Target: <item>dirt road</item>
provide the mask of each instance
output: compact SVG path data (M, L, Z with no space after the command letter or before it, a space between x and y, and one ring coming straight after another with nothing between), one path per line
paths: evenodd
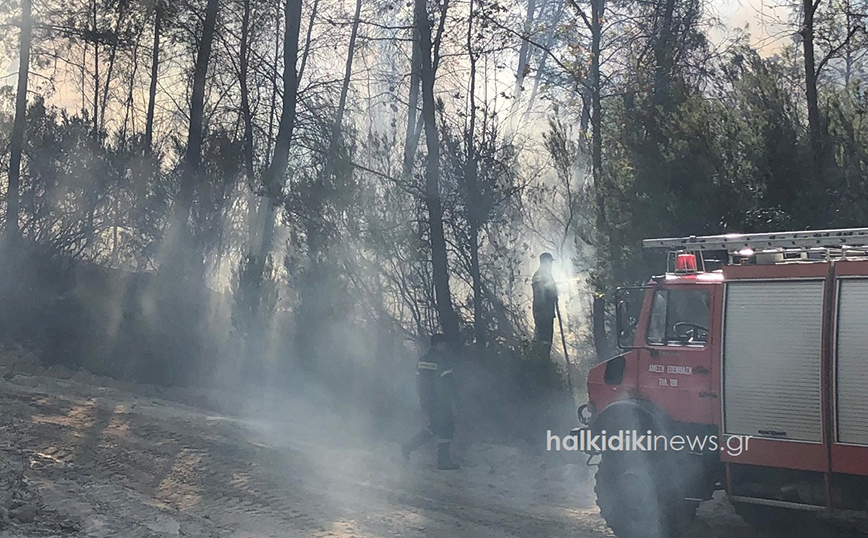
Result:
M583 463L527 456L515 449L493 445L459 446L463 469L450 473L436 473L423 453L408 464L395 458L396 445L359 440L343 423L316 416L303 409L282 421L232 418L199 408L128 391L42 375L22 375L6 372L0 382L0 508L0 537L86 536L91 537L390 537L611 537L593 504L591 474ZM762 537L744 524L720 501L704 506L689 538ZM834 535L852 535L836 526Z

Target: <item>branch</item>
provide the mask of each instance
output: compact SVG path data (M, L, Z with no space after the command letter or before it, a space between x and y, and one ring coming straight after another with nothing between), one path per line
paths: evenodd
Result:
M858 31L863 28L857 25L850 29L847 36L840 44L829 51L821 61L820 61L815 70L814 76L818 77L823 67L841 51L844 47L848 46L851 40Z
M580 79L574 75L572 70L561 61L550 49L526 36L524 36L517 32L486 16L485 18L495 26L539 49L546 53L559 67L573 79L576 85L590 90L590 87L584 80Z
M373 21L365 20L361 20L358 22L362 25L366 25L374 27L379 29L390 30L400 30L405 31L414 29L414 25L399 25L395 26L379 23ZM340 23L346 25L350 25L351 21L347 23Z
M576 0L568 0L570 4L583 20L588 29L591 30L594 28L590 20L579 5Z
M379 171L368 167L354 161L350 163L353 167L358 169L372 174L388 181L396 185L400 186L401 182L397 179L391 176L384 172Z

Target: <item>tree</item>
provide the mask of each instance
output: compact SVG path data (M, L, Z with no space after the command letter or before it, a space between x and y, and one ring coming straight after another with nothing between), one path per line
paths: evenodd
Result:
M606 274L606 261L610 234L608 228L606 209L608 192L604 180L603 168L602 97L603 85L601 74L603 23L605 16L605 0L590 0L590 17L575 0L569 1L590 32L591 40L590 65L587 80L582 82L584 92L590 102L584 104L590 111L591 135L591 172L595 201L595 231L592 242L599 252L597 258L598 262L597 274ZM610 345L606 330L606 303L607 291L599 279L595 279L598 285L594 289L592 312L593 338L598 360L603 360L607 356Z
M267 207L264 217L264 229L260 239L259 259L262 264L271 250L276 216L276 205L282 200L286 172L296 119L297 100L299 88L298 68L300 27L302 12L302 0L287 0L284 13L285 24L284 28L283 57L284 64L282 106L273 155L269 166L264 173L263 182L270 203Z
M326 163L325 170L323 174L325 180L329 179L333 171L335 155L338 149L338 145L342 132L342 128L352 74L356 43L361 14L362 0L356 0L356 3L344 74L337 110L326 156Z
M803 0L802 4L803 14L802 26L800 32L802 38L805 72L805 90L808 115L808 129L813 169L815 173L819 173L821 165L822 153L821 143L822 133L817 85L817 74L814 46L814 20L816 11L820 4L820 0Z
M439 177L440 156L439 137L436 119L436 107L434 89L436 76L432 54L434 46L431 33L432 23L429 17L426 0L414 0L414 17L420 61L420 79L422 98L422 119L424 123L427 151L425 178L425 204L427 208L432 256L433 275L437 306L442 330L451 342L457 342L459 327L458 318L453 308L450 288L447 249L443 223L443 215ZM448 0L444 0L440 7L441 22L445 18L448 8Z
M144 143L147 151L151 151L153 144L153 133L159 66L161 27L163 15L163 11L162 0L156 0L153 12L153 34L152 55L148 95L147 110L145 122L145 134Z
M470 259L470 268L472 281L474 328L477 347L484 349L486 341L486 329L483 318L483 294L480 270L479 252L480 214L482 210L478 182L478 164L476 150L477 101L476 96L477 70L478 55L474 50L473 44L474 32L473 22L476 16L473 0L470 0L466 44L470 67L468 93L469 97L468 124L465 135L466 159L465 181L467 194L468 222L470 229L469 237Z
M819 93L818 84L824 68L832 61L844 56L845 60L844 75L845 83L849 83L850 74L852 70L852 44L858 34L865 34L865 29L861 22L868 14L855 12L849 0L840 6L818 0L803 0L801 5L802 17L798 34L801 39L803 52L805 95L808 114L808 137L811 155L812 172L819 178L826 163L826 150L824 143L826 132L820 110ZM818 24L832 24L822 36L825 44L818 57L817 36ZM845 23L843 35L836 35L835 27L842 10ZM821 12L825 6L826 12Z
M513 92L513 98L516 105L521 101L521 97L525 80L530 71L528 60L530 45L528 39L531 33L536 14L536 0L527 0L525 22L524 20L523 34L526 38L522 39L519 50L515 86Z
M405 137L403 159L403 177L408 178L411 172L418 146L420 132L417 128L417 119L419 98L420 78L420 48L416 44L419 40L418 31L414 29L413 36L413 43L411 57L411 63L410 84L407 111L407 125Z
M25 126L27 110L27 95L33 22L32 17L32 0L22 0L20 36L19 41L19 65L15 107L15 118L10 140L10 155L6 215L6 236L12 243L20 239L19 218L19 210L20 206L19 193L22 154L25 135Z
M190 109L190 115L188 135L184 156L180 189L176 202L176 225L186 229L197 188L197 184L200 180L199 173L200 172L204 125L205 98L207 75L213 41L215 37L219 0L207 0L204 23L194 67ZM189 248L188 244L181 248Z

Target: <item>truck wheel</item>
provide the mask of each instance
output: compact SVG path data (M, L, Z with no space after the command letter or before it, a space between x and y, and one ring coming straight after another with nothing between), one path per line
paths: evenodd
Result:
M595 490L602 517L618 538L672 538L680 535L695 514L698 503L685 501L674 484L673 475L669 470L671 458L643 453L629 453L605 452L598 467Z

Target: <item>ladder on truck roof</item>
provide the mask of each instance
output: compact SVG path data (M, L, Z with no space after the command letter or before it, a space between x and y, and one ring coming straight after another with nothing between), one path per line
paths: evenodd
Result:
M853 228L849 229L793 231L789 232L739 234L728 234L708 236L692 236L677 238L643 239L643 249L664 248L674 250L699 251L720 251L737 252L745 249L756 250L781 249L863 248L868 250L868 228Z

